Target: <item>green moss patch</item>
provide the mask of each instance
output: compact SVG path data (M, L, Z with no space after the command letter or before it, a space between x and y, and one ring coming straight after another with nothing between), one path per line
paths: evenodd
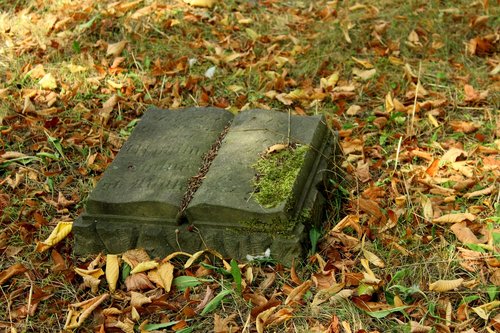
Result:
M260 205L266 208L272 208L284 201L289 197L292 191L295 180L303 164L308 147L304 145L291 144L286 148L276 152L268 153L263 154L261 159L253 166L256 172L254 180L254 197Z

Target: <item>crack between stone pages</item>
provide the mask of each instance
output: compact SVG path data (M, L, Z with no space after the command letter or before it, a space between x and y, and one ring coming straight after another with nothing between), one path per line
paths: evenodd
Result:
M186 220L185 211L193 198L195 193L201 185L206 175L210 168L211 164L216 156L225 137L230 127L231 123L230 121L224 128L210 148L208 152L204 154L201 167L199 169L197 174L189 179L186 192L184 194L179 207L179 212L177 213L176 220L178 224L183 224Z

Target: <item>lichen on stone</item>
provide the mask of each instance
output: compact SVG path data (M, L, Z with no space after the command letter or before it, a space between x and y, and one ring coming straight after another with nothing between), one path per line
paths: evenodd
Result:
M266 208L272 208L285 201L290 197L297 176L304 162L305 157L308 150L308 145L289 144L286 148L276 152L263 154L257 163L253 165L256 173L253 183L254 189L254 198L260 205Z

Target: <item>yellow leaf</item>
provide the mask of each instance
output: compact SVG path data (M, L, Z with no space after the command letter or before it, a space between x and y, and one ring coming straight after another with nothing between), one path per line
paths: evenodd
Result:
M139 263L139 264L129 273L134 274L150 270L154 268L158 267L159 264L155 261L151 260L152 261L147 261Z
M205 251L204 249L193 254L186 262L184 266L185 269L189 268Z
M389 91L386 96L385 99L385 108L386 112L390 112L394 111L395 107L394 108L394 103L391 92Z
M76 273L83 277L86 276L91 276L95 278L98 278L104 274L104 272L101 268L87 269L83 269L76 267L74 269Z
M446 292L455 289L459 287L463 284L464 278L459 278L461 279L449 280L439 280L429 284L429 290L431 291L442 292Z
M154 282L157 283L168 293L171 289L173 278L174 267L171 263L167 262L166 262L159 265L156 271L152 271L157 273L156 274L156 278L154 279L150 279ZM149 278L149 273L148 276Z
M484 304L480 306L472 308L472 310L482 318L482 319L487 320L491 311L496 308L500 306L500 302L499 300Z
M357 68L354 68L352 72L354 75L360 78L364 81L368 80L374 77L376 73L376 69L365 70L361 70Z
M109 79L108 81L107 79L107 84L112 88L117 89L121 89L123 86L123 84L115 82Z
M429 112L428 111L427 116L428 118L430 123L436 128L440 126L438 120Z
M335 72L326 78L321 78L320 81L320 88L324 89L329 88L333 88L337 83L339 79L339 73L337 72Z
M39 83L42 89L47 89L52 90L58 87L57 86L56 80L52 74L51 73L47 73L40 79Z
M211 8L216 2L216 0L182 0L186 3L192 6L196 7L200 7Z
M114 292L116 289L116 285L118 280L119 274L119 262L118 257L119 256L115 255L108 254L106 258L106 279L108 283L110 292Z
M434 223L456 223L461 222L465 220L474 221L476 217L474 214L468 213L457 213L455 214L447 214L433 220Z
M38 252L43 252L60 242L62 240L71 232L73 223L71 222L59 222L47 239L43 241L38 243L36 250Z
M381 260L378 256L371 252L367 250L363 249L363 254L364 256L369 262L378 267L383 268L385 267L385 264L382 259Z
M254 41L258 39L259 37L260 39L260 35L257 32L252 29L248 28L246 28L245 31L248 37Z
M87 70L87 68L79 65L69 64L65 67L67 67L71 73L75 73L82 72Z
M375 67L367 60L359 59L355 57L351 57L354 61L362 66L366 69L371 69Z
M178 251L179 252L174 252L172 253L162 260L162 262L166 262L169 261L175 257L181 255L185 256L192 257L192 255L186 252Z
M117 56L121 54L127 43L128 42L124 40L119 42L111 44L108 44L106 55L108 56L112 55L113 56Z

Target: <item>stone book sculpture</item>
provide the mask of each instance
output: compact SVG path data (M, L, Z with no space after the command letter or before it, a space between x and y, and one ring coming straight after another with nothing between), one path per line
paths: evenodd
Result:
M249 255L258 255L270 250L272 258L287 264L303 252L303 243L308 241L308 229L323 222L324 199L316 186L332 175L327 169L337 149L336 139L321 116L306 117L259 109L243 111L235 116L226 110L215 108L190 108L178 110L165 110L153 108L147 111L87 199L85 212L74 222L75 250L77 254L105 252L120 253L133 248L144 248L153 255L162 256L180 250L192 253L201 249L211 248L229 258L244 259ZM275 203L259 203L258 177L266 177L256 172L255 165L267 155L280 154L272 150L300 151L301 157L294 173L289 192Z

